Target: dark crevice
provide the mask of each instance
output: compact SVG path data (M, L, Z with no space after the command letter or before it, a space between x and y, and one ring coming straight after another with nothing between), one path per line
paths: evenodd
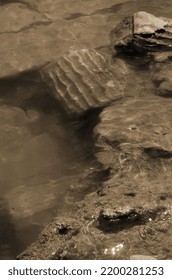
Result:
M67 20L73 20L81 17L90 16L88 14L78 13L73 13L71 14L64 19Z
M134 208L127 211L126 212L124 208L124 212L113 209L109 211L109 208L107 212L103 210L100 213L98 219L98 227L101 231L109 233L116 233L127 229L127 230L135 226L147 224L150 220L154 220L163 213L167 209L164 207L158 207L154 209L150 210L146 210L138 207L139 208Z
M120 146L121 142L119 141L112 140L114 141L112 141L108 139L103 139L105 143L112 147L114 149L118 148Z
M162 97L167 98L172 98L172 90L168 90L166 89L164 90L158 89L157 94Z
M165 29L160 29L155 32L161 34L166 32Z
M172 151L163 150L162 148L148 147L149 148L144 148L144 152L150 156L152 158L161 158L168 159L172 157Z
M141 36L141 37L146 38L152 38L152 36L156 35L154 34L147 34L145 33L144 35L144 32Z

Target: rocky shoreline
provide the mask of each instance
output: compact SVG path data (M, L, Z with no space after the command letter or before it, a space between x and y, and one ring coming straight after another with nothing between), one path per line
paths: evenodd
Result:
M78 191L86 193L80 202L71 202L70 209L54 219L47 225L38 238L29 248L19 255L17 259L134 259L172 259L171 193L172 159L172 121L171 114L172 110L171 95L171 63L172 19L159 18L145 12L137 13L124 18L118 26L113 29L117 22L111 14L107 16L106 20L101 16L105 8L102 1L98 12L96 2L88 12L91 16L92 28L87 24L88 16L83 13L85 8L83 3L83 11L77 9L77 1L73 1L74 6L67 11L63 15L59 13L57 18L53 8L48 9L49 1L39 1L36 5L32 1L22 0L0 6L4 13L20 14L26 19L8 23L0 33L3 44L2 49L2 67L0 73L2 90L6 79L12 79L17 76L29 74L36 85L24 96L20 99L22 92L18 92L18 98L23 101L20 107L27 111L28 101L40 88L43 96L50 95L55 104L60 104L60 110L66 110L67 118L76 119L93 114L90 122L96 122L92 126L91 136L94 142L94 154L100 167L84 178L80 178L80 188L73 190L73 197ZM111 44L115 51L115 59L109 47L109 33L112 28L111 37ZM56 12L62 4L60 0L55 6ZM90 41L85 37L90 31ZM112 7L113 1L108 0L109 6ZM10 32L10 40L7 44L7 37ZM99 30L101 26L101 34L99 38ZM124 1L118 1L121 6ZM23 61L23 51L25 57Z

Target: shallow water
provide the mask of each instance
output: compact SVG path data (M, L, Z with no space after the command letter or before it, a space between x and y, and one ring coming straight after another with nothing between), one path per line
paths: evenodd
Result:
M77 184L79 178L90 170L96 168L97 164L91 154L90 139L84 142L84 134L81 140L77 133L80 122L70 121L63 112L37 81L33 80L32 84L29 80L20 78L0 82L0 97L1 101L0 112L0 126L1 130L0 141L0 219L1 223L0 240L0 259L13 258L36 238L44 225L67 206L65 202L65 195L71 185ZM62 55L64 50L80 46L101 48L108 45L108 32L125 16L140 10L146 11L158 16L171 16L172 8L172 1L156 0L149 1L101 0L72 0L64 2L60 0L52 5L53 1L31 1L33 5L53 21L62 19L72 24L73 39L77 39L76 43L68 41L58 54L58 56ZM146 74L140 70L140 74L136 79L132 76L128 84L129 91L132 95L132 85L136 82L135 93L143 94L144 84L147 78ZM14 2L29 3L25 1L8 1L9 3ZM63 38L63 23L60 26ZM19 58L24 62L25 56ZM46 27L42 27L42 34ZM1 5L6 1L0 1ZM65 32L64 37L69 35Z
M38 82L29 81L32 89L28 95L27 91L29 91L26 80L22 83L22 76L18 79L8 81L1 81L1 91L0 124L1 129L0 140L1 147L0 154L0 217L1 223L0 240L0 259L13 258L35 239L43 226L55 216L67 207L65 196L67 191L73 185L77 184L79 178L93 170L97 165L91 154L90 145L79 140L81 136L79 132L82 126L79 122L71 121L51 97L44 90L45 85L41 86ZM33 97L35 84L38 91L42 91L42 97ZM26 90L26 97L22 96Z

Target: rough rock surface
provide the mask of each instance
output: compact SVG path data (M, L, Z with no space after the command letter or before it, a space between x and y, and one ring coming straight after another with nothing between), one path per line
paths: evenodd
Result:
M130 99L121 101L104 109L100 116L100 122L95 129L96 145L98 150L97 155L98 158L104 165L113 167L118 175L123 173L129 176L138 176L145 177L146 175L151 176L158 176L158 169L161 177L167 173L170 175L172 171L171 167L172 151L171 116L172 104L167 100L156 97L144 97L146 98L135 99L130 98Z
M35 24L42 24L50 21L49 20L49 19L37 12L28 8L27 6L21 3L13 3L2 6L0 9L0 34L6 33L10 33L19 32L25 29L26 28L33 26Z
M68 213L63 217L56 219L48 226L44 230L37 241L27 250L18 257L20 259L129 259L131 255L151 255L156 258L160 259L164 258L169 260L172 257L170 248L172 243L171 234L170 207L171 203L170 184L161 188L163 186L152 182L143 184L133 185L132 181L127 184L123 181L113 180L109 181L95 193L88 195L82 203L74 208L75 216ZM59 232L59 228L65 229ZM102 213L106 213L106 220L105 217ZM122 216L126 218L121 220Z
M102 0L87 1L83 0L71 0L63 1L41 0L37 1L31 0L7 0L0 0L0 12L5 9L7 3L9 8L20 5L24 8L20 15L29 14L27 22L19 21L11 17L8 24L7 22L8 30L6 34L2 29L2 34L0 34L1 47L0 58L1 63L0 78L12 76L16 75L22 72L39 68L55 59L60 58L63 54L72 49L101 47L109 45L109 31L119 22L119 18L123 18L128 12L128 0L113 0L104 1ZM145 10L145 7L149 7L148 12L154 13L155 9L158 15L168 16L171 5L171 1L166 1L166 5L162 7L161 0L144 1L142 0L138 2L134 1L130 7L130 14L140 10ZM18 26L17 29L21 26L19 31L13 33L13 26L16 26L16 21Z
M83 49L75 51L71 51L55 62L50 64L41 70L41 75L43 79L50 87L51 92L53 92L58 101L65 107L68 112L78 114L83 113L90 109L102 107L108 105L111 101L120 99L124 96L124 92L126 84L126 80L127 68L125 64L122 60L118 59L111 61L112 59L104 54L93 50Z
M172 49L172 19L168 18L158 17L153 16L153 15L146 12L141 12L136 13L132 16L125 17L122 22L119 23L111 33L111 41L113 48L118 49L116 50L124 49L127 51L137 51L141 52L156 51L163 51Z
M107 22L100 13L96 2L92 4L81 1L80 6L76 0L67 1L53 1L49 0L33 1L27 0L20 3L17 1L0 1L0 12L5 10L14 10L14 6L17 12L22 7L23 9L20 13L20 22L18 18L10 17L8 22L0 35L1 47L0 57L1 63L0 78L3 78L16 75L24 71L29 71L34 69L38 69L44 65L60 57L69 50L83 47L86 48L93 48L102 46L109 44L109 30L111 27L111 22L110 20L107 26ZM110 6L114 3L113 0L109 0L106 4L102 1L100 9L108 5ZM26 22L22 21L22 15L28 19ZM85 14L85 13L93 14L89 19Z

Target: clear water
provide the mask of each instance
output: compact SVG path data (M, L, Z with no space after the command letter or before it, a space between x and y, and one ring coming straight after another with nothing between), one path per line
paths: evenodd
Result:
M31 78L28 82L23 77L8 81L2 81L0 86L1 92L0 121L1 134L0 135L0 221L1 225L0 234L0 259L13 258L35 239L45 224L62 211L65 211L68 206L66 202L66 192L74 185L78 183L79 178L93 170L97 165L91 154L91 145L80 138L85 137L84 132L80 133L82 127L81 122L69 119L61 109L56 102L46 91L45 86L36 81ZM34 97L35 91L37 92L37 98Z
M96 168L97 163L90 155L91 149L89 139L84 142L83 139L87 139L87 135L83 135L82 139L78 135L79 122L71 121L67 118L62 110L55 103L53 99L49 98L40 85L35 82L9 80L7 81L0 81L0 98L1 102L0 111L0 127L1 131L0 142L0 255L0 259L7 259L13 258L35 239L45 224L50 221L52 217L64 210L66 206L65 201L65 195L70 186L77 183L80 177L92 168ZM125 16L140 10L146 11L158 16L160 15L170 17L172 10L172 1L152 0L121 1L113 0L72 0L64 2L64 0L55 1L55 7L48 4L53 1L24 1L7 1L10 2L29 2L46 15L53 20L57 20L61 18L76 24L77 28L73 30L75 36L79 31L82 37L77 37L76 45L96 47L102 47L108 45L108 33L106 39L104 36L104 30L109 31ZM143 91L143 82L138 81L136 91ZM94 33L91 41L89 32L94 25ZM33 98L34 94L39 92L42 91L38 98ZM100 31L100 25L102 29L102 35ZM2 5L5 1L0 1ZM88 29L88 33L84 32ZM71 46L75 48L75 44ZM134 82L132 78L131 83Z

